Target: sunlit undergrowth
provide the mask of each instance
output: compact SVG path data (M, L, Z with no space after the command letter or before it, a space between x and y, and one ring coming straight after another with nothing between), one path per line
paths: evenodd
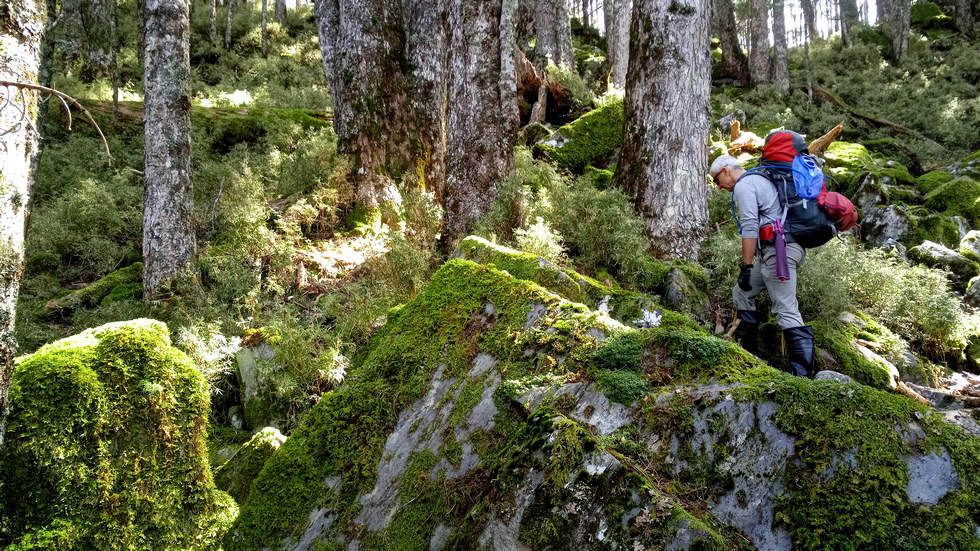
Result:
M881 249L866 249L849 241L833 240L822 247L808 250L805 262L799 273L798 299L804 320L820 321L831 327L838 327L843 313L862 311L906 340L920 353L938 361L948 361L952 351L954 360L977 325L977 316L964 308L961 302L951 291L945 272L912 264ZM713 296L731 309L731 287L737 276L739 237L730 231L714 233L705 244L706 265L710 270ZM760 308L764 309L768 304L760 300Z

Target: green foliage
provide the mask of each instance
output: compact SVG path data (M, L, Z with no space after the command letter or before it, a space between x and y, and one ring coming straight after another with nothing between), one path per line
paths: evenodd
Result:
M73 549L210 549L235 515L235 507L226 494L214 490L204 440L209 398L203 378L183 354L171 346L166 326L156 321L139 320L100 327L44 347L35 354L18 359L10 393L12 405L4 449L0 506L0 536L6 543L17 542L21 549L36 549L62 541Z
M970 220L973 225L977 225L980 220L980 182L967 178L959 178L940 185L925 196L925 207L936 212L944 212L949 215L959 215Z
M135 298L141 298L142 285L138 283L142 275L143 264L139 262L132 265L110 273L82 289L68 294L54 302L51 309L72 309L80 307L93 307L109 299L109 304L123 300ZM133 292L136 288L140 290L140 296L133 297Z
M605 167L614 162L613 155L621 147L624 118L623 101L611 101L555 131L569 141L560 147L552 146L541 143L534 146L535 153L543 155L554 162L560 169L579 174L588 166Z
M542 217L536 217L535 223L530 225L527 230L521 229L515 230L515 244L519 249L542 257L554 263L561 263L564 256L564 250L562 244L563 238L546 224Z
M592 357L592 366L597 369L613 370L617 371L626 370L639 371L642 358L643 344L640 333L635 332L609 338L603 341Z
M576 111L583 111L589 109L595 100L595 97L586 83L575 68L561 67L549 64L546 69L551 79L566 90L571 96Z

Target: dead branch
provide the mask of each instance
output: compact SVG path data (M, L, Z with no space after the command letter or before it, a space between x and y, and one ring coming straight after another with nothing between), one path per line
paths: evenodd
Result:
M883 127L891 130L896 133L917 138L933 143L936 143L927 137L916 131L885 119L878 117L871 113L860 110L851 106L842 100L838 95L828 88L819 84L815 84L813 89L814 95L818 100L838 106L857 118L863 120L873 126L879 128Z
M103 142L107 155L107 164L111 165L112 156L106 139L101 129L87 109L79 102L75 98L54 89L39 85L12 81L0 80L0 86L10 86L19 88L22 92L27 89L38 91L54 95L60 98L64 104L66 100L81 110L98 132Z
M896 381L896 389L899 393L911 398L917 401L922 404L927 405L932 405L929 401L906 385L903 381Z

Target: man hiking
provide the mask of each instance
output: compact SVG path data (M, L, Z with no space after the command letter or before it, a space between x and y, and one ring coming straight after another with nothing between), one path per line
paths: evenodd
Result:
M741 267L737 282L733 289L733 298L739 321L735 334L736 339L746 351L757 355L760 315L756 308L756 297L763 289L767 290L772 303L772 311L784 335L791 372L798 376L813 378L814 350L814 334L811 326L805 325L800 314L796 295L797 285L797 270L805 260L805 250L787 234L786 253L788 272L777 277L777 257L774 235L777 219L784 215L784 207L780 202L776 187L763 173L746 171L733 156L723 155L714 160L710 168L710 174L717 186L732 193L738 208L738 218L741 234Z

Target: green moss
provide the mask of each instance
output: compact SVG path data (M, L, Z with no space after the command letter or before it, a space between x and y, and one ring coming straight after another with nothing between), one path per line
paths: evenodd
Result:
M959 235L959 225L949 215L945 214L928 214L910 217L909 231L903 243L909 246L916 246L928 240L940 243L955 250L960 242Z
M126 283L115 286L100 302L100 306L104 307L118 302L127 301L138 301L142 299L143 293L143 287L141 283L135 282L133 283Z
M438 365L445 364L445 376L466 380L472 359L481 352L497 360L495 371L514 381L546 374L557 376L582 370L597 341L589 332L595 329L615 334L616 328L580 305L568 303L534 283L517 279L495 268L456 258L444 264L420 296L405 306L379 332L348 372L348 380L357 381L325 395L268 463L252 486L251 494L224 546L228 550L279 546L283 538L297 535L305 526L310 508L331 504L338 515L337 526L346 526L361 505L355 496L372 488L385 443L401 412L422 397ZM420 525L420 507L435 506L426 489L411 508L398 511L405 531L397 537L395 527L371 540L374 549L405 538L418 543L435 524ZM481 379L465 382L451 415L463 419L484 388ZM322 481L331 476L342 476L342 484L335 492L327 490ZM537 324L527 324L532 304L544 306ZM461 495L449 495L440 487L441 499L462 499ZM444 451L454 456L451 442Z
M105 325L43 347L37 353L18 359L11 386L11 411L4 449L0 506L4 538L28 549L45 541L71 541L74 549L211 549L237 510L228 496L213 487L204 434L210 401L204 378L183 353L171 346L166 325L149 319Z
M970 220L972 224L977 225L980 221L980 182L967 178L959 178L941 185L926 195L924 199L924 204L926 208L936 212L943 212L949 215L960 215Z
M264 466L267 461L286 439L277 429L268 427L256 433L247 443L241 447L231 459L214 472L214 478L216 486L233 497L238 504L246 503L252 483Z
M963 161L966 162L980 161L980 151L978 151L966 157Z
M91 307L96 306L120 286L131 284L139 284L142 275L143 263L137 263L113 272L105 276L82 289L71 293L48 304L48 308L56 310L67 310L82 307ZM133 289L129 288L129 293Z
M890 388L889 373L887 368L869 360L857 351L851 343L857 330L851 326L829 328L820 322L814 322L813 325L817 346L826 350L835 356L841 363L840 372L851 377L858 382L881 389L886 389Z
M942 185L952 180L952 176L949 172L943 171L934 171L921 175L916 181L916 185L923 195L931 193Z
M652 389L651 385L645 381L641 374L635 371L618 371L603 369L595 372L594 376L598 384L598 388L603 391L610 401L621 403L628 406L634 403L642 397L651 393Z
M622 100L616 100L609 103L582 116L571 123L558 129L556 133L571 141L558 148L540 143L534 146L534 151L552 160L560 168L580 175L587 166L606 166L612 159L612 155L621 147L624 118Z
M594 167L590 165L585 167L584 174L585 176L590 178L593 186L599 190L604 190L611 187L614 174L613 170L607 170Z

